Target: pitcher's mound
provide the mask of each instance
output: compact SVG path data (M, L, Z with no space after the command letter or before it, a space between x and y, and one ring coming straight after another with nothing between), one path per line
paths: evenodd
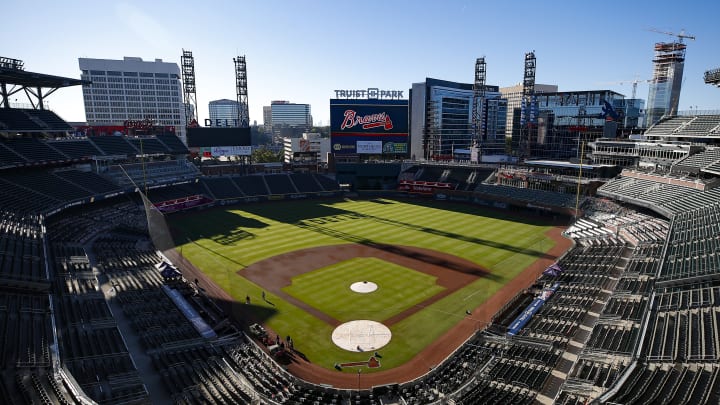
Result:
M355 352L374 351L386 346L391 339L392 335L391 331L384 325L378 322L369 320L354 320L340 325L332 332L332 342L344 350Z
M359 293L369 293L374 291L378 288L377 284L372 282L366 281L360 281L362 282L357 282L353 283L350 287L352 291Z

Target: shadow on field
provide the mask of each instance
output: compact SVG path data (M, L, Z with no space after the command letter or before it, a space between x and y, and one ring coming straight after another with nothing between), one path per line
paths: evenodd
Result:
M172 222L169 227L176 244L181 244L185 243L189 240L194 241L204 238L211 239L221 244L230 245L240 240L256 237L253 233L248 230L265 228L270 225L254 218L245 217L222 207L221 208L209 210L200 215L193 217L188 217ZM195 222L189 219L195 218Z
M491 279L495 281L499 281L500 277L488 272L477 266L452 261L436 256L426 254L420 251L400 246L378 243L374 241L337 230L322 227L305 221L296 225L302 228L350 242L367 246L416 260L450 269L479 277Z
M461 202L428 200L413 198L415 199L398 199L398 202L430 208L445 210L497 219L502 219L532 225L544 226L559 225L567 225L567 217L558 214L556 219L552 216L545 216L535 215L528 209L520 209L516 210L508 209L502 209Z
M292 205L282 204L261 204L245 206L241 207L245 211L280 222L290 224L294 224L300 221L317 218L330 217L342 215L361 215L355 212L331 207L320 201L305 200L303 201L294 201Z
M543 252L531 249L523 248L495 241L482 239L422 226L414 225L399 221L362 214L354 214L386 224L449 238L509 251L515 253L541 258L550 259L556 258ZM325 228L309 221L295 223L296 226L347 241L360 244L381 248L380 246L395 246L379 244L369 239L362 238L339 230Z
M379 222L395 226L402 227L439 236L463 241L487 246L495 248L509 251L520 254L548 259L554 259L554 257L542 252L531 249L521 248L491 240L487 240L468 236L456 233L444 231L432 228L420 226L390 219L371 216L367 216L367 217Z
M226 299L215 299L216 304L237 324L242 326L245 331L250 334L249 326L255 323L264 324L278 314L277 309L264 306L256 305L252 302L248 304L238 301L230 301ZM257 297L257 301L261 301L261 297Z

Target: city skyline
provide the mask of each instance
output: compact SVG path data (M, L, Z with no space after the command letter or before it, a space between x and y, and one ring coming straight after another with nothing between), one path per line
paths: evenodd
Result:
M235 99L233 56L246 55L250 122L263 123L262 107L277 99L311 105L315 124L328 124L330 99L335 97L335 91L374 88L403 91L406 98L412 84L429 77L472 84L476 57L487 58L487 83L507 88L522 81L524 52L535 51L537 58L537 83L556 84L560 91L609 89L631 97L632 81L652 78L653 43L673 41L677 38L650 29L694 35L696 40L686 40L687 54L679 109L720 110L720 92L702 81L702 72L720 67L715 41L720 38L720 30L711 19L720 9L720 4L689 1L680 6L670 1L610 2L589 6L581 3L561 2L549 5L526 2L493 3L453 1L443 3L402 1L385 3L373 1L358 4L327 2L212 2L199 9L188 3L126 1L107 5L80 1L59 5L45 0L32 4L13 0L3 8L16 18L8 20L8 32L23 32L3 47L2 56L24 60L27 71L79 78L78 58L121 59L126 56L179 63L183 48L194 52L199 119L208 118L208 101L220 99ZM86 121L80 86L60 90L48 98L49 107L68 121ZM22 15L31 15L44 22L44 31L24 29ZM637 98L648 99L648 84L638 83ZM27 102L20 92L10 101ZM191 17L193 24L182 22Z

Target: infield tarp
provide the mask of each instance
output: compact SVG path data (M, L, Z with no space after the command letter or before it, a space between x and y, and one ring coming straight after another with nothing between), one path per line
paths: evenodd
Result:
M512 322L508 328L507 334L511 336L517 335L520 331L532 318L541 308L544 304L554 293L559 287L559 283L555 283L551 288L546 289L528 305L524 311Z
M208 325L198 313L177 290L171 288L166 285L162 285L163 290L193 326L200 334L203 338L213 338L217 336L213 329Z

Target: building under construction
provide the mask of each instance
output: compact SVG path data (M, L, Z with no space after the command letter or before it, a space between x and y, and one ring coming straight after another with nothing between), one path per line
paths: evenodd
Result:
M677 114L682 81L686 48L686 45L681 42L668 42L655 43L653 65L653 77L649 87L648 103L647 110L647 127L651 126L657 122L660 118L666 115L673 116Z
M514 122L512 142L512 150L520 161L530 159L580 159L582 154L582 144L601 138L614 138L622 131L623 113L621 109L624 99L623 95L610 90L584 90L586 91L550 92L533 95L531 109L537 117L531 125L522 126L521 109L514 109Z

